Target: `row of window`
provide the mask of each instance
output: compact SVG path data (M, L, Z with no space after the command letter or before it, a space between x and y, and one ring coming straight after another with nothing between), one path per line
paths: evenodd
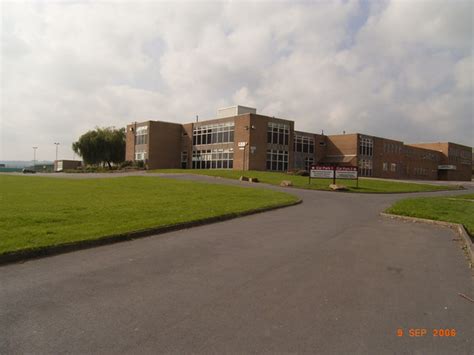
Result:
M391 163L390 166L390 171L392 172L396 172L397 168L397 164L395 163ZM389 167L389 163L385 162L383 162L383 171L388 171Z
M429 171L429 170L425 168L421 168L417 167L413 169L414 173L414 175L425 176L427 176Z
M233 168L233 149L214 149L210 150L194 150L192 158L192 169L229 169Z
M399 144L389 143L385 143L384 141L384 153L396 153L401 154L402 152L402 146Z
M439 156L433 153L407 147L405 150L406 156L412 158L416 158L426 160L439 161Z
M437 155L433 153L426 153L422 155L422 159L425 159L434 161L438 161L439 159Z
M372 171L373 165L372 160L368 159L360 159L359 162L359 176L372 176Z
M234 122L226 122L217 124L205 125L193 128L193 145L211 144L222 143L227 143L234 142Z
M266 166L267 170L280 171L287 171L288 169L288 151L279 150L275 150L271 149L272 150L267 150L267 159Z
M141 126L136 128L135 136L136 138L135 143L136 145L147 144L148 142L148 126Z
M301 154L295 154L294 157L293 167L298 170L303 170L309 171L311 167L314 163L314 156L307 155Z
M267 129L267 143L271 144L275 144L289 146L289 139L290 125L278 123L270 122L269 121Z
M294 135L294 151L297 152L310 153L314 153L314 139L315 138L306 136Z
M470 164L472 161L472 152L467 151L456 148L450 148L448 153L450 162L460 162L464 164Z
M373 154L373 140L372 138L362 137L360 138L359 147L359 155L368 156L372 156Z

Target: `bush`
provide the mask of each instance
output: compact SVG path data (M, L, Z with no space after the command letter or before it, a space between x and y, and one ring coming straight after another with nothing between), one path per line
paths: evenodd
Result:
M309 172L305 170L301 169L302 170L291 170L287 171L287 174L290 175L307 176L309 176Z
M128 160L126 160L119 164L119 168L122 169L127 167L131 167L133 166L133 162Z
M296 175L303 176L309 176L309 172L305 170L298 170L296 173Z

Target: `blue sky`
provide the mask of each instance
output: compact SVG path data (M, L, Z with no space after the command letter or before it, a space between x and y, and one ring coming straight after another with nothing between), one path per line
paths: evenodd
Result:
M130 122L151 119L180 122L193 121L195 116L212 119L218 107L236 104L255 106L260 113L295 120L296 129L331 134L355 131L398 139L408 142L451 141L473 146L473 6L471 1L416 1L220 2L102 1L5 2L1 2L1 71L0 160L32 159L32 146L38 146L38 159L54 159L54 142L61 142L60 158L72 158L71 143L87 130L99 126L123 126Z

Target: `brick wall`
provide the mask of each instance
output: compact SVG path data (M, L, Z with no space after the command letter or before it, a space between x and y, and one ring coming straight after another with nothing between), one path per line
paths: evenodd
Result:
M130 161L134 161L135 155L134 157L135 136L135 128L136 124L135 123L133 124L127 125L126 130L126 155L125 160Z
M192 147L193 149L192 143L193 127L193 123L183 124L182 127L181 146L180 153L181 155L181 152L187 152L187 157L186 168L191 168L192 166ZM180 160L181 162L181 158L180 156Z
M233 170L248 170L249 162L248 154L249 150L249 146L245 147L245 150L240 150L238 144L240 142L246 142L250 144L250 137L249 139L250 131L245 127L250 127L251 123L251 114L246 114L233 117L235 125L234 130L234 145L233 147L234 151Z
M411 144L411 146L418 147L440 152L441 154L439 165L454 165L456 170L438 170L438 178L441 180L471 181L472 177L472 147L471 147L449 142L438 142L436 143L427 143Z
M396 179L401 178L403 170L404 162L403 142L379 137L372 137L374 143L373 156L373 169L372 176L375 177ZM387 168L388 169L384 170L384 162Z
M181 139L182 133L182 125L173 123L155 121L151 121L149 129L148 154L148 169L176 168L180 168Z
M438 179L438 165L442 159L442 153L434 150L408 145L404 145L404 166L402 178L413 179L436 180Z
M267 128L269 122L283 123L290 126L289 143L288 151L289 155L288 169L294 168L295 157L294 152L294 121L287 120L250 113L237 116L210 120L195 123L179 124L155 121L149 121L127 125L126 140L126 160L134 161L136 149L147 152L149 168L181 168L181 152L187 151L188 155L187 168L192 167L192 133L194 125L218 123L229 121L235 121L234 143L216 144L198 147L201 149L234 148L234 154L233 169L238 170L266 170L267 150L272 148L267 142ZM470 180L472 172L472 148L454 143L425 143L404 146L403 142L384 138L368 136L372 138L374 143L372 161L372 176L386 178ZM298 134L313 136L315 141L314 162L328 161L346 156L343 165L357 166L359 133L327 136L305 132L298 132ZM135 146L135 133L136 127L149 125L148 144ZM437 165L455 165L455 170L439 170ZM238 142L248 142L245 151L239 149ZM283 146L277 146L272 149L283 150ZM396 147L387 150L387 146ZM392 163L396 167L393 172ZM383 170L386 162L387 169Z

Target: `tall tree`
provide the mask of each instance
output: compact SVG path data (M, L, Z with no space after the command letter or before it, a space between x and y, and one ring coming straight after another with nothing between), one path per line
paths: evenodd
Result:
M106 128L98 128L87 132L80 137L78 141L73 143L72 146L73 151L83 158L85 163L94 165L106 162L110 169L112 163L122 163L125 159L125 128L117 129L110 127Z

